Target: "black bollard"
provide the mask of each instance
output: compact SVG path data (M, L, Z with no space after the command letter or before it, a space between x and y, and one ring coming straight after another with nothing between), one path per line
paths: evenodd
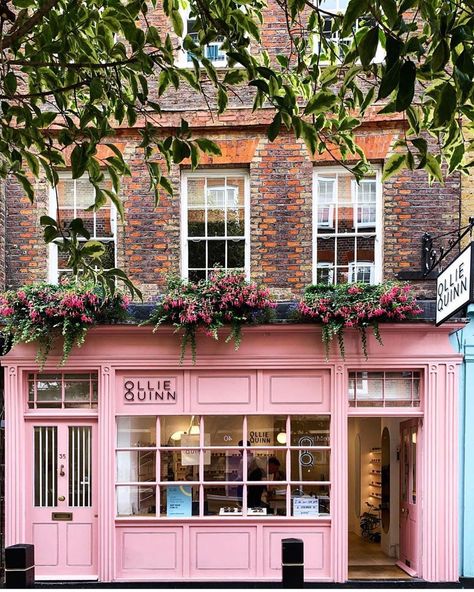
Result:
M35 575L34 552L34 545L30 544L17 544L5 548L5 588L29 588L34 586Z
M287 538L282 540L282 588L304 588L304 544L301 539Z

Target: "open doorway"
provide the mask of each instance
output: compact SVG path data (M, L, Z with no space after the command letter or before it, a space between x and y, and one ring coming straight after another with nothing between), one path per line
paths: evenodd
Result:
M349 455L348 496L348 523L349 579L361 580L384 579L410 580L416 573L417 537L416 478L416 449L417 427L416 420L388 417L354 417L349 419L348 432Z

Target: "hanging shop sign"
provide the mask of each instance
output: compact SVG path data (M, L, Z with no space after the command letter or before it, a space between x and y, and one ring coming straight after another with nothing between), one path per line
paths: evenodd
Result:
M123 383L123 402L126 404L153 404L162 403L175 404L177 401L176 382L175 378L151 377L125 377Z
M473 269L474 259L472 255L472 248L474 243L470 243L469 246L437 277L436 318L436 326L438 326L457 312L464 306L469 303L474 301L474 289L473 282L474 276Z

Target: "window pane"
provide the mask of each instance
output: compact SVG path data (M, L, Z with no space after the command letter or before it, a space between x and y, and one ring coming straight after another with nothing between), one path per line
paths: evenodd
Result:
M352 190L352 182L353 178L352 175L340 173L338 176L338 189L337 232L348 232L353 231L354 225Z
M205 452L204 473L204 481L242 481L242 472L243 462L242 455L239 451L229 450L209 450ZM211 462L206 462L207 459Z
M116 459L117 473L117 482L144 482L156 480L156 451L118 451Z
M58 473L57 460L57 426L42 426L34 428L34 505L38 507L53 507L57 505L57 477Z
M226 181L225 177L207 177L207 207L213 207L217 206L220 208L224 207L226 203Z
M225 246L226 242L222 240L217 240L215 241L208 241L208 268L212 268L218 266L225 267Z
M117 500L117 516L145 516L156 515L156 486L119 486L116 488Z
M208 209L207 236L225 236L225 214L224 209Z
M243 207L245 204L245 190L244 177L227 177L227 201L226 205L231 208L237 206Z
M227 243L228 254L227 255L227 266L229 269L236 268L244 268L245 264L245 241L243 240L237 241L233 240L229 240Z
M205 180L202 176L198 178L188 178L187 182L188 204L190 206L204 206L205 202L204 196Z
M199 428L200 420L199 416L163 416L160 418L161 432L161 446L190 446L188 439L184 445L181 441L183 436L184 435L190 434L199 436ZM196 443L191 446L199 446L199 438L197 438Z
M144 416L134 417L117 417L117 447L147 447L156 445L156 418Z
M281 446L286 444L286 416L278 415L261 415L257 416L249 416L247 422L247 439L251 447L260 446Z
M61 208L67 208L74 209L74 180L70 179L61 179L57 186L57 196L60 209Z
M181 451L176 450L172 451L161 451L160 455L161 459L161 481L199 481L199 464L200 454L199 450Z
M95 236L100 237L106 238L108 237L112 238L113 234L111 222L111 209L104 207L95 213L96 220L95 225L96 225Z
M293 416L291 419L291 446L330 446L330 418L327 416Z
M173 486L160 487L160 515L175 518L186 518L199 515L199 487L188 485L177 485Z
M194 209L192 210L188 210L188 236L205 236L205 209Z
M317 226L323 228L333 228L334 222L335 189L335 179L327 178L318 178L317 193Z
M262 480L271 481L286 481L286 450L263 450L259 448L248 451L248 481L255 481Z
M206 279L206 271L204 270L189 270L188 277L189 280L193 282L198 282L198 281Z
M37 401L60 401L62 397L61 375L43 375L37 374Z
M242 485L230 486L213 486L204 486L204 515L238 516L242 516Z
M94 187L88 178L83 178L79 179L76 179L76 207L81 209L86 208L94 204L95 200L95 191ZM81 212L81 218L85 212Z
M232 416L226 415L224 416L208 416L204 418L205 433L209 435L210 446L238 446L243 436L242 437L243 416Z
M188 243L188 263L190 268L195 268L197 267L202 268L206 268L206 241L202 240L198 240L192 241L191 239Z
M233 209L227 209L227 236L243 236L245 232L245 222L244 218L245 214L245 210L242 208L237 208Z
M326 450L295 450L291 451L291 481L330 481L329 469L330 453Z

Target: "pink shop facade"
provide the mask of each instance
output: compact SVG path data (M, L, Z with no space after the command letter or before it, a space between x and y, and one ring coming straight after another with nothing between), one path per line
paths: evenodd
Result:
M281 540L292 536L304 540L305 580L317 582L344 582L350 578L351 541L364 535L362 518L369 507L379 516L379 546L407 575L432 582L450 582L458 580L458 485L457 378L461 357L453 352L448 339L453 326L434 327L424 323L382 326L383 347L369 338L369 357L364 359L356 333L347 332L345 360L334 349L326 362L319 328L309 325L269 325L245 329L240 349L206 338L198 339L197 359L179 364L179 337L166 328L153 335L147 327L111 326L93 328L82 348L74 350L65 367L58 366L59 357L51 356L43 370L37 369L34 346L18 346L5 357L6 451L6 544L34 543L37 579L49 580L281 582Z

